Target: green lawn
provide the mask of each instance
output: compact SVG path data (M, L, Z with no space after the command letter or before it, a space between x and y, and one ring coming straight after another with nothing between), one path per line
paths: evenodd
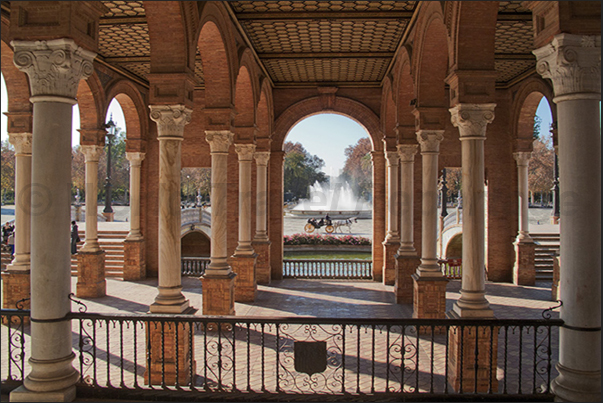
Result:
M372 257L370 252L325 252L321 253L315 252L284 252L284 259L316 259L345 260L353 259L360 260L371 260Z

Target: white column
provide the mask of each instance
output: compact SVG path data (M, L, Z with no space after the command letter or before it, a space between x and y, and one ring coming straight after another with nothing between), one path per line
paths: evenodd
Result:
M421 264L417 269L417 275L421 277L434 277L438 278L443 276L438 265L437 248L437 204L438 160L440 143L443 139L443 130L421 130L417 132L417 139L421 147L422 165L422 238L421 248L422 250Z
M229 131L206 131L206 141L210 144L211 160L211 226L212 230L211 251L210 253L211 261L206 270L205 276L210 276L227 277L232 275L232 270L227 261L227 182L228 150L233 140L233 133Z
M450 109L453 125L459 129L461 143L462 161L463 228L462 239L463 244L462 259L463 264L461 297L454 305L453 312L462 317L492 317L493 313L485 296L485 189L484 142L486 138L486 126L493 121L495 104L460 104Z
M72 308L69 298L71 291L70 217L71 152L72 111L80 80L89 77L94 71L92 61L96 55L79 47L69 38L44 41L11 41L14 51L14 65L28 75L33 107L31 220L31 345L30 372L24 380L24 385L11 393L11 400L73 400L75 396L75 384L79 378L79 374L72 365L73 359L71 321L65 318Z
M559 160L559 179L561 186L560 237L560 281L561 317L566 323L560 330L560 353L558 367L559 375L552 383L552 390L559 401L599 401L601 397L601 148L600 115L601 85L601 36L585 36L565 34L557 34L551 43L533 52L537 58L537 70L543 77L552 79L555 95L554 101L557 105Z
M142 162L145 157L145 153L139 152L127 152L126 157L130 163L130 230L127 237L128 240L138 240L142 239L142 236L140 228L140 191L141 169Z
M531 157L531 152L515 152L513 155L517 163L518 175L518 185L519 207L519 231L517 239L518 242L532 242L529 232L529 218L528 214L529 210L529 206L528 169L529 161Z
M159 146L159 231L158 294L150 308L151 313L182 313L189 309L189 302L182 293L181 276L181 253L180 238L181 222L180 199L181 145L183 138L184 126L191 121L191 110L181 105L150 105L150 118L157 123Z
M7 269L12 270L18 270L29 271L30 267L31 238L31 190L32 180L31 176L32 170L32 137L31 133L9 133L9 141L15 148L15 219L15 251L14 258Z
M253 157L256 145L252 144L235 144L235 150L238 155L239 167L239 235L238 244L235 250L234 256L251 256L255 254L251 243L252 234L251 229L251 175Z
M263 151L261 152L255 152L254 156L257 168L257 180L256 185L257 189L256 214L256 232L254 238L255 241L268 241L267 226L267 167L270 156L269 151Z
M414 245L414 217L413 213L414 205L414 167L415 155L419 145L397 145L400 158L401 176L400 180L401 192L400 232L401 234L400 247L397 253L401 256L416 256L416 251Z
M398 211L398 189L399 181L398 177L399 159L398 153L393 151L386 151L385 153L387 164L388 186L388 229L385 241L387 243L395 243L399 241L400 235L398 225L399 220Z
M85 157L85 186L86 190L85 195L85 242L80 250L83 252L96 252L101 249L98 242L98 218L97 213L98 173L98 168L99 160L104 151L104 146L81 145L81 150Z

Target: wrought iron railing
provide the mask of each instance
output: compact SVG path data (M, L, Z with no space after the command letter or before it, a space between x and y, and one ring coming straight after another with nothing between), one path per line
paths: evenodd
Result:
M72 320L75 358L74 366L81 372L79 393L125 398L151 396L158 400L233 399L271 399L302 400L323 399L348 401L355 400L451 399L460 400L551 400L549 384L556 374L553 365L557 359L558 327L564 323L559 319L514 320L331 319L298 317L282 318L254 317L205 317L190 315L108 315L89 313L72 313L66 318ZM2 310L2 351L2 386L21 382L29 371L30 343L29 325L24 323L29 311Z
M283 259L283 278L301 278L324 279L372 279L372 262L367 260L321 260Z
M210 257L181 257L181 276L202 276L210 262Z

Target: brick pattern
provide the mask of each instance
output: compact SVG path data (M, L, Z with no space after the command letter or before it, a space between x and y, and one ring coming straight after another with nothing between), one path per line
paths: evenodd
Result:
M536 275L535 266L535 243L532 242L526 243L515 242L515 247L516 261L513 270L513 283L517 285L531 286L535 285L535 279Z
M418 256L413 257L401 256L396 255L395 258L396 270L396 274L394 288L394 293L397 304L413 304L413 296L414 286L412 276L421 262Z
M16 309L16 303L22 299L30 297L30 271L9 271L2 271L2 307L5 309ZM30 301L28 300L22 303L23 309L30 309Z
M384 256L383 271L383 280L384 284L389 285L394 285L396 278L396 260L395 256L397 251L399 248L399 243L389 243L386 241L383 245Z
M78 252L78 280L76 288L76 296L80 298L92 298L101 297L106 295L105 264L105 252L101 250L97 252Z
M425 319L443 319L446 315L446 287L448 282L445 278L432 280L419 277L415 274L413 278L414 287L413 288L414 293L413 298L413 317Z
M191 324L185 323L180 323L177 325L172 322L148 322L146 325L146 332L147 346L151 346L147 351L148 358L146 371L144 374L144 379L146 384L160 385L164 382L170 386L178 384L185 385L190 382L191 363L190 356L194 357L194 343L189 349L190 329ZM192 359L193 373L195 373L196 362Z
M235 302L251 302L255 301L257 290L257 284L255 267L256 259L256 255L251 256L231 256L228 260L234 272L237 276L235 278Z
M123 277L125 281L137 281L146 278L146 261L145 240L140 240L134 241L126 239L124 242L124 264Z
M214 277L204 276L201 280L203 291L202 295L203 307L202 315L235 315L234 289L235 285L235 274L227 277Z
M256 279L258 284L270 284L271 280L270 261L270 241L264 242L259 242L257 241L252 243L254 250L257 255L256 264Z

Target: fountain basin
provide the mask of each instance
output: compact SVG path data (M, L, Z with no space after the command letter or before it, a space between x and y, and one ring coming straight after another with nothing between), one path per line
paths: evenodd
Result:
M305 210L285 209L285 215L289 217L300 218L320 217L324 217L328 214L331 219L341 219L355 217L359 219L370 219L372 216L372 210Z

